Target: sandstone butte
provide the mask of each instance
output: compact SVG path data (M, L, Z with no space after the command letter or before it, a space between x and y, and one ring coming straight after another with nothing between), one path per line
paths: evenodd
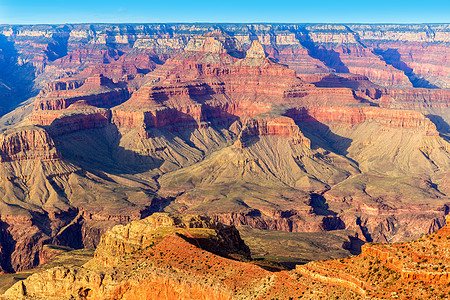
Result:
M365 244L360 255L338 260L314 262L297 266L296 270L273 272L263 269L251 260L249 250L240 237L237 230L202 216L155 213L145 219L114 227L103 235L92 259L80 267L62 265L36 273L16 283L0 297L4 299L189 299L288 299L292 298L309 299L350 299L372 298L381 299L391 298L412 299L446 298L450 292L448 284L450 272L447 262L450 248L450 232L447 226L434 233L408 243L382 244Z
M77 249L97 247L103 233L114 226L143 218L157 211L202 214L228 225L247 225L258 228L294 232L319 232L347 229L362 242L401 242L432 233L442 227L450 206L448 122L450 97L448 55L450 32L448 25L261 25L194 25L188 31L186 25L93 25L46 26L0 26L5 53L0 62L15 78L0 77L0 95L15 104L34 96L1 119L0 152L0 272L9 273L30 269L47 261L46 245L66 246ZM30 93L33 85L40 91L35 94ZM2 106L5 111L16 107Z

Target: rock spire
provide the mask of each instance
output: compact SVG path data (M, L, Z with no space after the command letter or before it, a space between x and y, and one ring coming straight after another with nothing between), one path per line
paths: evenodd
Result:
M252 43L251 47L247 50L246 54L246 58L265 58L266 56L264 49L260 42L258 40L254 40Z

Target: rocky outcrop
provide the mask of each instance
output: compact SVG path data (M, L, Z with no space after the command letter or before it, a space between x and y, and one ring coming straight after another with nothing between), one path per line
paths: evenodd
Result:
M139 128L157 128L175 125L179 128L199 128L202 120L202 105L191 105L193 106L182 107L178 109L164 108L144 112L136 111L131 111L113 110L112 115L112 122L120 128L122 129Z
M147 275L145 279L137 280L124 280L120 281L113 275L107 275L97 272L90 272L80 268L57 267L44 272L32 275L28 278L26 283L20 282L5 293L2 297L4 299L20 299L41 298L52 299L61 298L68 299L74 297L97 299L113 299L119 297L127 299L134 299L138 297L143 297L146 299L176 299L182 297L186 299L231 299L228 291L224 291L213 287L208 287L181 279L155 274ZM47 279L52 277L52 281Z
M310 55L309 50L298 42L299 43L291 43L278 48L274 46L270 45L265 45L265 50L268 54L270 58L271 57L281 64L288 65L290 69L295 70L299 74L310 74L326 72L330 72L332 70L325 65L322 61L317 58Z
M265 58L266 56L264 49L261 44L260 42L255 40L254 42L253 40L251 47L247 50L246 54L246 58L254 58L258 59L261 58Z
M377 258L383 264L399 273L402 279L406 281L420 281L428 283L439 284L446 283L450 278L450 272L441 270L437 271L441 268L434 266L439 265L438 261L446 257L445 249L449 247L448 239L449 231L450 217L446 215L447 225L429 237L412 242L403 247L399 247L388 245L367 244L362 246L362 251L361 256L365 257L369 256ZM437 255L432 251L438 247L443 250L441 254ZM407 252L408 256L399 256L403 252ZM424 263L420 268L417 266Z
M68 108L72 104L80 100L85 101L90 105L94 106L107 107L111 107L119 104L123 102L128 96L128 91L121 89L115 89L115 90L103 92L99 92L94 94L87 95L71 96L64 96L60 98L42 98L36 100L35 105L36 110L60 110Z
M366 297L367 293L365 288L371 288L363 281L359 280L354 277L350 276L346 274L333 273L322 270L314 265L314 263L310 263L304 266L297 265L296 270L297 273L311 278L317 281L330 285L335 286L339 286L353 291L363 297Z
M104 127L111 122L111 112L107 108L121 103L129 97L129 90L123 87L119 87L101 73L81 81L77 80L70 80L60 81L47 87L36 100L34 104L34 110L29 119L35 125L46 126L49 133L53 136L58 136L77 131Z
M42 122L41 125L50 125L49 132L53 137L73 133L82 130L88 130L98 128L102 128L110 124L110 117L111 119L110 111L100 109L95 111L88 111L84 110L66 115L60 115L49 123L48 122L50 120L45 120L46 122Z
M271 135L280 136L290 137L293 144L299 144L305 147L310 148L311 144L310 140L305 137L301 132L299 128L292 119L284 117L286 118L268 119L249 119L244 122L242 131L241 131L235 144L236 147L240 148L244 148L248 138L255 136Z
M129 94L127 89L115 87L111 80L100 74L86 79L81 87L74 89L58 89L50 91L37 99L36 100L34 106L36 111L43 110L60 110L65 109L74 103L81 100L85 101L89 105L100 107L111 107L120 104L128 98Z
M41 232L37 226L33 224L31 216L19 216L15 214L7 215L3 213L0 222L2 239L0 243L1 251L1 272L9 273L29 269L36 265L39 261L39 253L45 243L50 242L47 236Z
M154 70L157 65L154 60L157 60L150 55L135 53L137 54L129 53L126 55L122 55L118 60L111 63L103 63L91 65L83 70L80 74L80 76L93 76L97 74L102 74L107 77L117 82L121 80L124 76L141 74L142 75Z
M47 130L53 137L66 134L77 131L104 127L110 123L111 117L111 113L109 110L95 107L87 104L84 100L80 100L70 105L67 109L59 110L42 110L34 111L30 118L34 125L47 126Z
M417 88L413 89L390 89L385 92L387 96L382 103L385 106L396 108L417 109L438 108L446 108L450 107L450 90L442 89L430 89Z
M426 131L430 135L438 135L435 125L421 113L413 111L386 109L371 107L360 108L340 107L315 107L307 109L305 108L299 110L297 109L290 110L285 114L296 120L302 122L312 122L315 120L322 122L337 122L351 125L361 123L367 120L372 120L379 123L384 126L396 128L419 129Z
M344 223L339 218L332 216L314 218L312 209L312 207L308 217L308 213L293 210L289 211L284 211L264 212L267 214L263 214L259 211L255 210L244 213L229 213L213 214L210 216L219 222L232 226L249 226L261 229L291 232L318 232L323 231L343 229Z
M45 130L35 127L28 128L24 128L10 132L4 133L0 136L0 152L1 162L7 162L20 160L37 159L59 159L60 155L55 148L53 141Z
M372 90L378 89L381 94L381 88L371 82L367 76L345 73L340 74L330 73L315 73L313 74L298 74L299 78L308 83L312 83L317 87L325 87L329 88L344 87L352 89L357 91L361 90L374 89ZM380 98L379 97L372 97L374 98Z
M207 33L202 36L196 37L191 38L184 49L184 51L206 52L210 53L219 54L224 54L226 53L238 55L241 50L239 46L234 39L233 39L227 34L220 30L216 30L211 32Z
M249 257L249 250L240 238L236 229L217 223L206 217L183 215L155 214L143 220L131 223L125 226L117 226L104 235L95 253L95 257L83 267L57 267L31 276L24 281L17 283L2 296L5 299L12 298L44 297L51 298L55 297L88 296L95 299L108 299L116 297L132 297L136 295L170 299L182 295L188 299L195 298L229 299L233 292L233 281L220 281L215 278L219 268L225 268L231 271L227 276L235 276L235 272L241 273L248 268L255 271L253 277L238 286L248 287L248 283L258 281L269 273L255 266L218 256L210 252L218 252L222 255L233 255L241 257ZM124 271L124 276L103 272L107 265ZM130 267L136 254L144 260L138 268ZM179 259L189 258L195 263L181 266ZM196 273L208 270L210 274L203 281ZM166 262L166 266L158 265L163 256L167 256ZM194 274L186 276L191 268L197 268ZM172 255L182 255L177 259Z
M57 250L53 250L46 245L50 244L70 247L75 249L86 248L91 249L96 247L100 241L101 236L114 225L126 223L140 218L139 210L117 215L106 215L102 213L95 212L91 209L83 209L65 208L64 204L54 203L67 210L56 212L52 211L48 212L40 210L28 212L18 207L14 213L3 201L1 206L2 214L0 226L0 232L2 239L0 245L2 257L0 266L3 272L12 273L31 269L45 263L54 256L58 254ZM42 197L42 201L57 201L51 190L49 200ZM42 188L41 184L37 184L37 188ZM36 190L32 190L31 194L36 194ZM49 224L46 229L44 224Z
M417 289L419 285L433 286L432 290L425 293L429 295L444 294L448 291L443 285L448 281L450 274L444 266L448 255L448 225L435 233L407 243L387 244L366 244L362 246L362 253L357 256L337 261L315 262L301 266L297 266L296 271L303 275L328 284L345 287L354 291L362 296L371 297L377 297L388 294L397 298L409 297L413 295L417 296ZM391 284L383 284L383 282L391 282ZM401 291L396 287L402 286ZM423 291L421 297L425 296Z
M96 250L95 259L99 260L107 266L113 265L117 264L119 257L129 255L141 249L148 248L155 244L155 238L159 235L161 230L171 230L165 234L173 234L178 232L182 234L186 234L186 237L196 239L189 231L197 229L208 229L213 231L215 236L209 241L197 241L201 247L202 242L207 242L202 247L208 247L208 251L217 253L226 256L230 254L239 254L245 257L250 257L250 253L248 248L240 238L239 233L234 227L227 227L207 217L188 215L169 215L162 213L156 213L143 220L135 221L123 226L116 226L105 234L102 238ZM217 243L216 245L209 243Z
M78 67L81 63L93 64L97 64L107 62L113 62L117 60L120 56L118 51L113 49L98 49L85 47L81 47L77 49L74 49L68 53L63 57L56 60L53 64L56 67L65 67L63 68L72 67Z
M48 94L56 91L67 90L72 90L76 89L80 87L84 84L84 80L79 80L68 78L66 79L60 79L60 80L48 83L45 88L44 88L40 91L40 95Z

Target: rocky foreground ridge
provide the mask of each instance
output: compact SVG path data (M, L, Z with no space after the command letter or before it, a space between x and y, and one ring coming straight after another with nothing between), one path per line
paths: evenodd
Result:
M36 273L15 284L0 297L6 299L135 299L143 297L147 299L264 299L272 298L287 299L293 298L308 299L359 299L367 297L379 299L392 298L444 298L449 296L450 290L447 284L450 274L447 265L450 235L447 227L410 243L363 245L363 254L340 260L315 262L299 266L293 271L270 272L251 262L248 249L240 238L238 230L199 216L156 213L145 219L125 225L119 225L104 234L92 260L80 267L70 266L60 266Z
M157 211L206 215L225 224L293 232L320 232L346 229L358 234L360 242L396 242L413 239L441 228L449 208L449 97L446 68L448 26L278 25L141 25L1 26L2 64L15 71L0 76L3 100L20 90L16 83L34 87L35 96L1 119L0 161L0 264L2 272L11 273L31 268L45 262L44 248L49 244L79 249L96 247L103 233L115 225L141 219ZM14 74L29 74L28 82Z

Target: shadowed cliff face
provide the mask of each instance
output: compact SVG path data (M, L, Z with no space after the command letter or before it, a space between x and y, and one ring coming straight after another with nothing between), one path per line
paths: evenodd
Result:
M5 36L0 34L0 116L12 110L20 103L28 99L35 93L33 86L35 77L34 74L34 68L32 64L22 61L15 47L14 41L8 40Z
M156 211L203 214L229 225L247 225L261 229L295 232L318 232L347 229L359 234L354 240L394 242L414 238L442 227L444 215L448 213L450 186L448 180L450 160L447 133L449 94L446 89L414 88L410 79L423 73L417 67L425 58L419 55L418 46L446 52L436 44L445 41L448 28L440 28L442 34L420 42L422 26L403 34L404 27L389 29L379 25L380 35L349 26L329 25L261 25L260 29L253 25L195 25L196 31L184 31L181 25L163 26L157 30L151 25L119 31L120 25L69 25L58 28L52 26L22 27L0 26L1 31L8 36L10 58L29 58L28 64L40 68L35 83L44 86L30 107L20 107L1 121L10 125L0 137L0 213L2 220L2 267L7 273L39 265L45 243L79 248L96 246L102 233L113 225L139 219ZM437 54L425 61L434 71L429 83L443 86L447 79L445 64L436 61ZM393 42L398 56L380 49ZM414 53L413 62L404 58L405 48Z
M397 69L403 71L412 83L413 87L420 88L426 88L433 89L438 87L432 84L427 80L423 78L418 78L413 69L409 67L406 63L401 60L401 56L397 49L391 49L383 50L377 49L373 51L376 54L381 55L386 62L387 63Z

